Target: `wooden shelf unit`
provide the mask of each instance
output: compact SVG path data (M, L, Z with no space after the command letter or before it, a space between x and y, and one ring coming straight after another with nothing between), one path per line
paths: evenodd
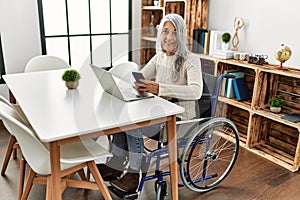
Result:
M285 70L278 70L275 65L261 65L250 64L245 61L215 59L216 75L222 74L225 69L236 69L243 72L252 98L251 100L243 101L238 101L234 98L228 98L220 96L217 111L217 115L231 119L237 125L241 139L241 145L251 151L293 172L297 171L300 166L300 142L299 138L300 128L300 122L295 123L282 119L281 116L288 114L300 114L300 70L289 68ZM278 115L269 111L269 100L274 97L277 97L285 101L285 106Z
M141 34L141 49L140 64L142 68L155 54L155 45L156 39L149 37L150 28L151 15L155 15L154 16L153 24L155 28L160 22L163 17L167 14L171 13L175 13L181 15L184 19L186 24L187 34L187 47L191 50L192 47L193 29L202 28L207 28L208 8L208 0L199 0L194 2L186 0L159 0L159 6L154 6L154 0L142 0L142 7L141 26L142 30Z
M155 28L156 29L164 15L171 13L176 13L180 15L184 18L185 18L185 0L176 0L172 1L168 0L160 0L160 2L159 6L153 6L153 0L143 0L142 5L142 20L141 25L142 29L141 46L141 53L140 62L141 66L143 66L153 57L155 53L155 49L156 35L154 37L150 35L149 34L149 28L151 19L151 15L155 15L154 16L153 24Z
M212 75L216 75L216 69L215 65L217 61L217 58L207 55L203 54L197 54L200 59L201 63L202 72L204 72Z

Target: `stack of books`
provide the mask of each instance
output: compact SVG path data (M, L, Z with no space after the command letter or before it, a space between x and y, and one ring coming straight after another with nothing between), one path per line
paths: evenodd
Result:
M208 54L209 40L210 34L210 30L204 29L194 29L193 32L193 43L192 52L197 53Z
M300 114L286 114L288 115L283 115L281 118L295 123L300 122Z
M214 51L212 56L219 58L225 59L229 59L233 58L234 53L235 52L230 50L224 51L220 50L216 50Z
M222 34L224 33L223 31L215 30L211 30L210 32L209 49L209 55L212 56L213 56L214 51L217 50L221 50L222 42Z
M232 80L232 82L234 90L235 96L237 101L250 100L251 98L248 88L247 83L244 77L242 78L236 78Z
M220 58L226 59L233 58L233 52L231 51L222 51L222 34L225 32L230 32L228 31L227 31L203 29L199 28L201 29L194 29L193 32L193 39L192 52L204 54L217 57Z
M236 98L236 100L240 101L252 99L249 91L248 88L246 80L244 77L244 72L241 72L237 70L225 70L224 73L226 74L230 74L235 75L235 78L229 78L223 79L221 87L220 95L224 96L227 98Z

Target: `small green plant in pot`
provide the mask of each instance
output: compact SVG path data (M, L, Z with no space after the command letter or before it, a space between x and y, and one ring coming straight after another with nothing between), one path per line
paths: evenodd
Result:
M67 88L71 89L75 89L77 88L79 84L79 80L81 77L78 71L74 69L69 69L71 70L67 70L63 73L62 78L62 80L65 81L65 86L66 84Z
M222 50L225 51L229 49L229 44L231 37L230 33L226 32L222 34L222 42L223 40L222 46Z
M273 98L269 101L270 105L270 111L272 112L279 113L284 106L285 105L283 100L279 98Z

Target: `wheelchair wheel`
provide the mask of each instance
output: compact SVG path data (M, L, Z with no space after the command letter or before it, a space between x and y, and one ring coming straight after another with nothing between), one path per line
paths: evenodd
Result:
M225 118L213 118L194 129L192 137L187 142L182 154L180 165L180 172L181 178L185 186L191 190L197 192L203 192L211 190L221 183L230 172L235 163L238 154L239 146L239 139L238 132L234 124L229 120Z
M167 195L166 189L167 191L167 185L166 181L156 181L155 183L156 199L157 200L165 200Z

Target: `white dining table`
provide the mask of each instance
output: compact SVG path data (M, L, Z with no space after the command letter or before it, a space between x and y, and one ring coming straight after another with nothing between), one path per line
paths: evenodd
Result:
M89 138L94 138L105 135L109 135L128 130L157 123L166 122L168 134L170 169L170 176L172 199L178 199L178 179L177 156L176 129L176 114L182 113L184 109L159 97L152 98L129 102L125 102L103 91L103 90L89 66L85 66L77 69L81 75L78 88L72 90L67 88L61 78L62 74L67 69L59 70L45 71L26 73L8 74L3 77L9 89L21 107L36 133L39 139L43 142L49 143L51 168L52 177L51 181L51 193L52 199L58 200L62 198L60 171L60 146L66 144Z

